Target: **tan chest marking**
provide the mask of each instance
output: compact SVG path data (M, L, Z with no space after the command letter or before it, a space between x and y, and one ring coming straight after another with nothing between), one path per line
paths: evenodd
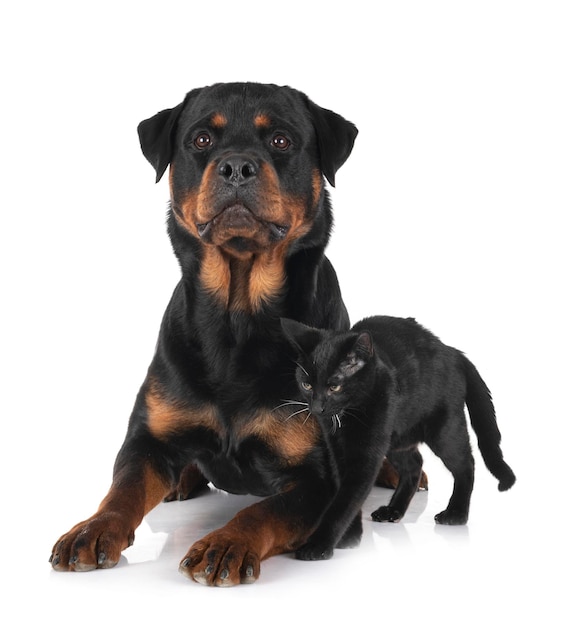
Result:
M288 408L287 410L261 411L251 420L243 426L237 434L240 439L255 436L265 443L269 448L289 465L297 465L316 447L320 434L320 430L315 418L298 415L290 417L294 410Z
M196 427L205 427L221 436L222 429L217 417L215 408L211 405L207 404L190 407L180 402L172 401L162 395L161 391L152 387L146 395L148 426L152 434L160 439L176 434L184 432L188 429Z

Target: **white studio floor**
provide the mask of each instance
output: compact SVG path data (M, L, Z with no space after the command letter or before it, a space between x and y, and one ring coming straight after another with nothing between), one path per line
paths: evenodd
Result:
M556 625L571 623L572 613L567 613L570 569L565 569L561 556L569 515L550 521L546 510L535 511L530 502L532 490L523 468L517 468L518 482L510 492L498 493L495 481L479 463L469 524L463 527L442 527L435 524L432 517L445 506L451 490L450 476L438 461L424 449L431 490L417 494L403 522L395 524L371 523L368 514L389 498L390 490L374 488L364 509L364 537L360 548L337 551L332 561L301 562L286 554L265 560L258 583L223 589L202 587L178 574L178 563L191 543L208 531L226 522L237 510L255 499L213 491L195 500L162 504L149 514L137 532L135 544L128 549L116 569L86 573L55 573L47 563L52 542L87 511L89 499L85 493L62 507L50 507L49 514L39 509L30 540L9 574L17 576L17 588L31 592L28 601L10 595L3 600L3 610L16 609L14 625L48 617L56 620L96 624L195 622L196 618L238 623L306 624L322 619L391 621L408 624L524 624L527 620ZM11 505L4 517L14 514L13 525L18 528L17 509ZM9 551L18 549L9 541Z

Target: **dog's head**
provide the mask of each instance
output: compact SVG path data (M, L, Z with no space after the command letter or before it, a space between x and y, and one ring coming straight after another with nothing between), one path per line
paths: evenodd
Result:
M155 169L158 182L169 165L171 208L178 223L202 243L219 248L231 256L242 258L279 246L283 247L305 235L312 227L324 193L324 176L333 186L336 172L350 154L357 132L355 126L337 114L313 103L302 93L291 88L253 83L224 83L190 91L182 103L141 122L138 129L142 151Z

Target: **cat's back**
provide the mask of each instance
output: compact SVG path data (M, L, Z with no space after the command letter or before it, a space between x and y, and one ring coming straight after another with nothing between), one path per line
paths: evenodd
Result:
M441 402L462 402L465 394L465 374L459 351L442 343L434 334L422 326L414 318L400 318L388 316L374 316L363 320L354 326L355 331L367 331L371 334L378 356L384 365L393 368L398 386L402 391L401 410L408 425L419 418L423 409L436 407Z
M397 366L407 359L416 355L422 358L431 358L438 353L448 349L435 335L421 325L413 318L404 318L389 316L374 316L365 318L354 325L353 330L357 332L368 331L371 335L380 355L384 355Z

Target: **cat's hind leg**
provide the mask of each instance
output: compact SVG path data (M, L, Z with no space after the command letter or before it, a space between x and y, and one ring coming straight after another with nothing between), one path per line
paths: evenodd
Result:
M431 437L426 437L426 442L430 448L443 462L446 467L453 475L454 485L452 494L446 509L435 516L435 521L440 524L449 525L459 525L466 524L468 519L470 502L474 481L474 461L469 440L469 436L464 413L461 411L444 420L441 428Z
M403 517L415 493L419 487L422 471L423 459L416 446L410 448L390 451L387 456L389 460L398 472L399 479L397 487L388 505L380 507L371 514L373 520L379 522L397 522Z

